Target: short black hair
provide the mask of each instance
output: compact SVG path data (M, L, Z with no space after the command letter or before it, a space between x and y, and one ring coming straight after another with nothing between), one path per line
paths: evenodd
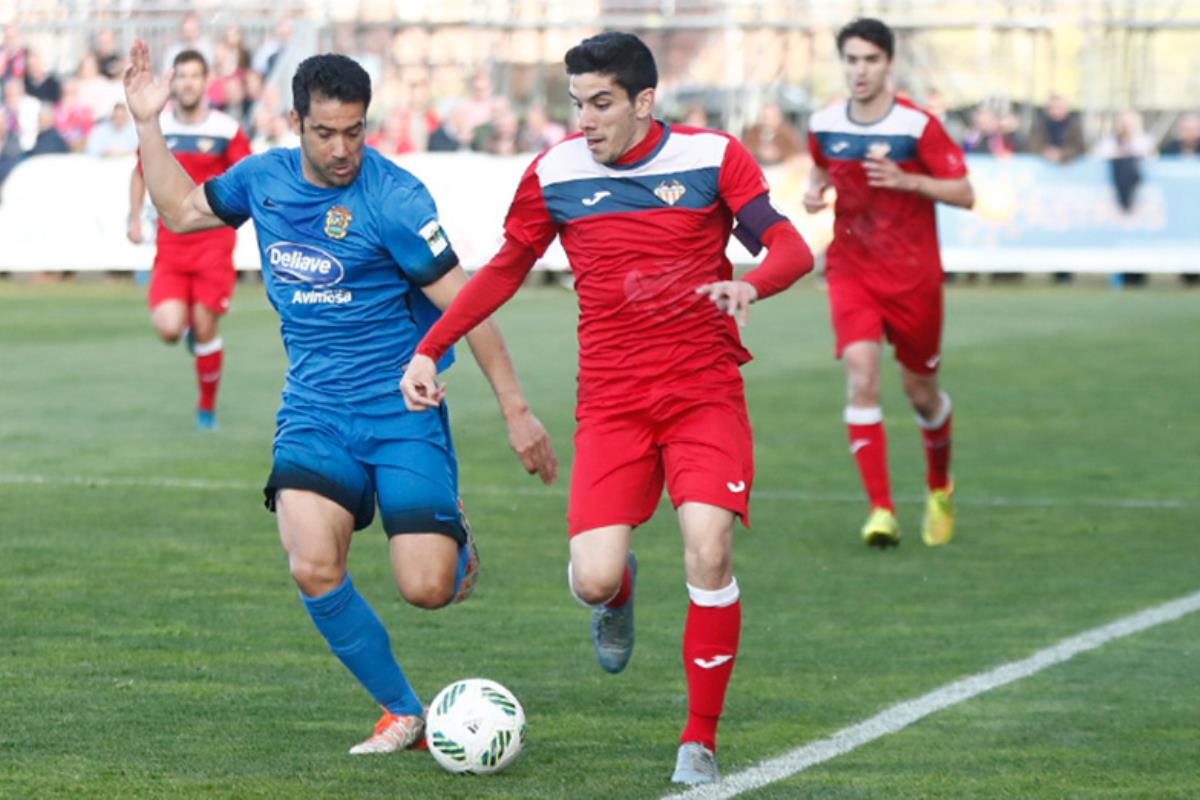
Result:
M301 119L301 125L309 112L313 94L345 103L362 102L364 117L371 100L370 76L356 61L342 54L326 53L308 57L299 64L292 81L293 107Z
M860 38L877 46L885 52L889 61L893 58L895 38L892 30L880 20L872 18L857 18L846 25L838 32L836 40L839 55L843 54L845 42L851 38Z
M184 49L177 54L174 58L172 64L173 68L178 68L181 64L189 62L198 62L207 76L209 70L208 63L204 56L200 51L193 49Z
M570 76L592 73L612 76L615 82L625 90L631 100L646 89L657 87L658 73L654 58L648 47L635 35L623 32L610 31L594 35L568 50L565 57L566 72Z

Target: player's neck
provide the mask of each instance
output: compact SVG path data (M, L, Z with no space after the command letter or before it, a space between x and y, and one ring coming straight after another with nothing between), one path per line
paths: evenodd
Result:
M201 102L189 111L177 106L173 109L173 113L177 120L184 124L196 124L203 121L206 117L208 113L208 108L205 103Z
M641 136L633 146L612 163L616 165L625 166L635 163L648 155L658 144L662 140L664 125L651 117L646 131Z
M852 120L859 124L869 125L878 122L889 113L895 102L895 94L885 91L881 91L867 101L851 99L849 109Z

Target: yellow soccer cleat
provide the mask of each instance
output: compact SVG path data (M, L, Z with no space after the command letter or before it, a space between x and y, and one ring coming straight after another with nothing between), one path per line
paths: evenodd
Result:
M922 530L922 538L926 545L933 546L945 545L950 542L954 529L953 484L941 489L930 490L927 495L926 507Z
M900 533L897 519L893 511L880 507L875 507L872 511L861 531L863 540L867 545L883 549L900 545Z

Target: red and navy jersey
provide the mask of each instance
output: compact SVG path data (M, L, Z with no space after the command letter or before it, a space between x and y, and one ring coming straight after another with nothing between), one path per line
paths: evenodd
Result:
M760 168L738 140L714 130L656 124L647 138L617 164L601 164L593 159L581 134L571 137L540 155L524 174L504 224L507 235L540 255L558 235L572 268L579 303L580 401L627 390L630 382L658 382L665 375L703 377L704 371L725 359L740 364L752 358L742 346L734 320L693 290L701 284L732 278L732 267L725 254L734 216L750 201L769 190Z
M248 139L232 116L211 108L202 121L192 124L182 123L170 109L160 116L160 124L168 149L195 183L200 185L209 179L222 174L235 163L251 153ZM226 227L185 234L177 234L167 230L160 219L157 230L157 262L191 270L212 262L232 268L232 251L236 242L236 230Z
M936 118L906 100L897 98L887 115L872 124L860 124L850 117L849 102L839 102L811 115L808 145L816 165L826 170L837 193L834 238L826 254L827 273L832 277L853 276L883 291L902 292L930 280L940 281L942 272L936 226L934 202L915 193L869 187L862 162L871 154L895 161L904 171L948 180L967 176L962 150L951 140Z

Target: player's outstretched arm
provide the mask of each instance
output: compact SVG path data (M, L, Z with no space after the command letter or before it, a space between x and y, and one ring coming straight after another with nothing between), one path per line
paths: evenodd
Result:
M202 187L197 187L168 150L158 119L170 95L171 70L159 80L154 78L147 45L138 38L131 47L129 61L123 77L127 103L137 131L144 179L153 202L165 226L173 232L183 233L221 226L223 222L212 212Z
M512 363L497 325L489 317L466 334L467 341L478 364L491 385L507 427L510 445L520 459L527 472L538 475L545 484L553 483L557 476L557 457L543 425L531 411L518 383ZM445 389L436 385L435 365L429 356L416 354L401 381L401 390L410 409L419 410L435 398L440 402ZM468 281L461 267L457 266L432 284L423 287L423 291L435 305L442 309L448 308Z

